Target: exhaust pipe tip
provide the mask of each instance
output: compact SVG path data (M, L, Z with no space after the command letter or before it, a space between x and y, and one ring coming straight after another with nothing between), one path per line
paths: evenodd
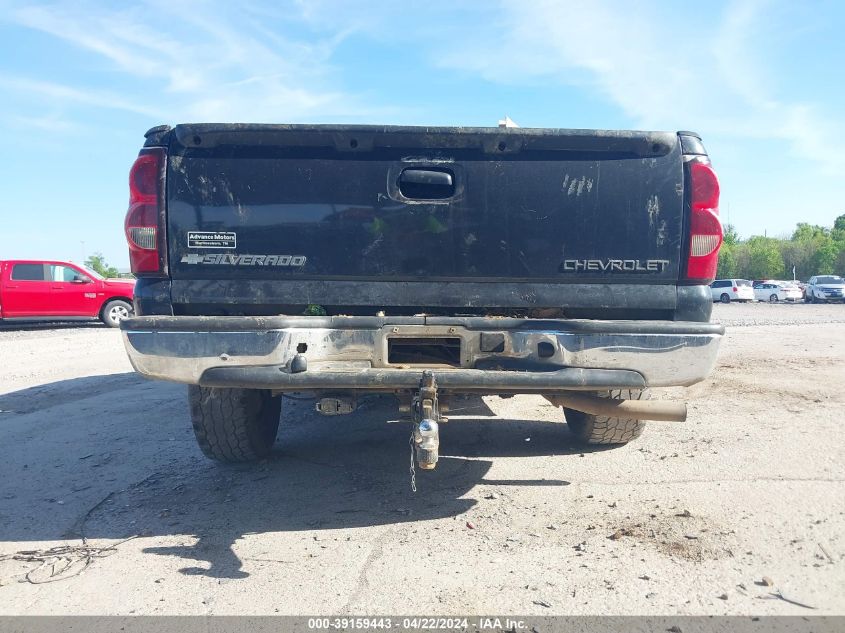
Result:
M554 405L568 408L590 414L617 418L654 421L665 421L684 422L687 418L687 407L685 403L662 401L636 400L619 400L599 397L591 395L570 393L563 395L558 394L545 397Z

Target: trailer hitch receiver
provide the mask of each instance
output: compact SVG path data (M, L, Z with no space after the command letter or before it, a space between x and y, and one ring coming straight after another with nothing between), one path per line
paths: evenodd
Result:
M413 434L417 463L420 469L431 470L435 468L439 455L439 423L442 419L438 402L437 387L435 377L429 369L422 373L419 390L412 402L412 412L414 424Z

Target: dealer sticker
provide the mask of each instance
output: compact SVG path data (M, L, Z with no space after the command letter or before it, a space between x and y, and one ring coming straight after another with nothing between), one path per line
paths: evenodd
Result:
M236 242L236 233L232 232L217 232L189 231L187 235L187 242L188 248L218 248L235 249L237 245Z

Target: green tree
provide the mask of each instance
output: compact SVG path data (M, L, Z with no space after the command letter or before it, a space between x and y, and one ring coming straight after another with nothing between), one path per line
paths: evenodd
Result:
M803 263L800 276L804 278L817 274L829 274L837 272L840 252L845 248L845 214L835 219L833 229L805 223L798 223L789 243L789 247L783 250L790 250L792 255Z
M841 248L838 252L834 268L835 273L841 276L845 276L845 248Z
M815 273L814 266L811 260L814 252L814 242L810 241L801 241L783 240L780 248L785 271L790 279L792 275L792 267L795 266L795 274L798 279L807 279Z
M813 225L801 222L797 224L791 239L794 241L799 240L810 240L829 235L829 229L818 225Z
M110 266L106 262L102 253L97 252L87 258L84 263L86 267L106 278L114 278L119 276L119 273L116 267Z
M732 224L725 224L723 227L723 244L731 246L736 244L740 241L738 233L735 228Z
M845 214L844 214L837 217L830 235L838 244L838 249L845 249Z
M836 244L830 237L817 242L818 246L814 254L813 261L815 270L815 274L833 274L839 251Z
M784 264L778 244L781 240L760 236L753 236L747 241L748 255L749 259L748 263L747 278L752 279L778 278L783 276L784 270Z
M716 277L722 279L738 277L738 272L737 245L726 242L720 247L717 272Z

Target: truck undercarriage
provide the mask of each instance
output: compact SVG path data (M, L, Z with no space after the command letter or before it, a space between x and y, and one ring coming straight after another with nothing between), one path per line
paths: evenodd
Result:
M143 375L213 389L258 389L275 396L288 392L315 392L318 411L329 416L353 412L360 394L379 392L396 394L402 412L412 418L419 466L426 468L436 464L438 428L451 396L462 394L491 395L540 394L559 407L593 415L638 420L684 420L684 404L654 401L610 399L595 395L622 389L639 393L650 387L693 384L703 379L713 367L723 326L710 323L556 320L468 317L179 317L150 316L133 318L122 323L123 336L133 367Z

